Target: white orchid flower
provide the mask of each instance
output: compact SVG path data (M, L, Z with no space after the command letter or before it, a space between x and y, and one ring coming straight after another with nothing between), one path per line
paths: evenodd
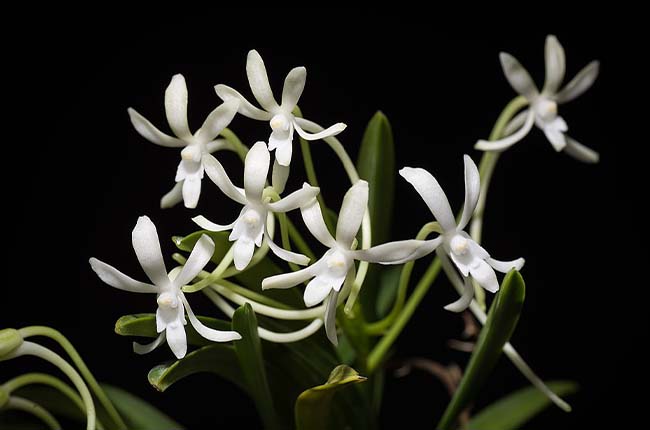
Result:
M186 310L192 325L200 335L215 342L225 342L241 339L240 334L234 331L218 331L205 326L197 319L182 291L181 287L194 279L210 260L214 251L214 242L205 234L198 240L186 263L176 275L173 270L168 276L163 259L156 227L147 216L140 216L132 233L132 244L140 264L152 283L146 283L134 280L111 266L95 258L90 258L90 265L100 279L112 287L131 292L157 294L156 330L159 334L158 338L148 345L141 345L134 342L134 352L141 354L148 353L157 347L165 339L176 357L180 359L186 355L187 349L186 333L184 327Z
M255 98L263 108L263 110L256 107L247 100L237 91L225 85L217 85L215 89L218 96L225 101L234 100L239 100L239 113L252 119L264 121L269 121L272 132L269 139L269 150L276 150L276 159L281 166L289 166L292 155L292 143L294 128L305 140L316 140L336 135L343 131L347 126L342 123L338 123L316 134L307 133L301 125L305 121L301 118L296 118L292 112L297 105L305 87L306 75L306 67L294 67L286 76L283 89L281 105L277 103L272 92L264 63L259 53L254 49L248 53L246 69L250 87Z
M269 277L263 280L262 289L280 288L284 289L293 287L312 278L304 292L304 301L306 306L311 307L321 303L329 296L325 312L325 326L328 337L333 344L337 343L334 321L338 295L345 280L355 269L354 260L360 260L373 263L390 264L400 264L425 254L420 248L428 246L428 242L417 240L407 240L388 243L362 250L351 250L367 207L368 197L368 182L359 179L345 194L338 218L335 238L331 236L325 224L319 204L316 200L301 208L302 217L311 234L324 245L329 248L317 262L306 268L298 271Z
M176 185L161 200L161 208L170 208L183 200L186 208L196 208L199 199L201 190L201 182L204 175L203 156L225 148L228 143L223 139L216 139L219 134L229 125L237 112L239 105L238 100L231 100L224 103L210 113L199 130L192 134L189 128L187 114L188 93L185 80L181 73L173 76L171 81L165 92L165 105L166 117L175 137L170 136L160 131L134 109L129 108L128 112L132 123L138 133L146 139L155 144L166 147L183 148L175 179Z
M599 154L566 135L568 127L563 118L558 115L558 104L566 103L576 98L590 88L596 79L599 71L599 61L593 61L581 70L563 89L558 90L565 76L565 54L563 48L555 36L550 35L546 38L545 49L545 62L546 74L544 86L540 93L526 69L512 56L504 52L500 53L500 60L505 75L513 89L528 100L530 107L514 117L508 127L512 133L503 139L495 141L479 140L475 146L476 149L487 151L502 151L511 146L526 136L534 124L544 132L547 138L556 151L564 151L578 160L589 163L595 163L599 161Z
M244 189L234 186L220 162L210 155L204 157L205 171L213 182L229 197L244 206L238 217L233 223L226 225L215 224L202 216L193 217L193 221L205 230L214 231L225 231L232 230L228 240L234 241L234 263L237 270L242 270L247 267L251 260L255 247L260 247L265 236L272 251L281 258L300 265L305 265L309 262L309 258L303 255L284 250L274 243L267 230L267 220L271 218L273 213L283 213L300 207L308 203L315 198L319 191L319 187L312 187L305 183L302 188L275 202L270 202L270 197L263 196L270 164L270 154L264 142L257 142L249 151L246 157L244 169Z
M424 169L418 168L405 167L398 172L413 186L423 199L443 230L442 234L434 239L427 241L428 245L420 248L418 255L436 250L441 260L446 260L449 256L463 276L465 284L464 295L457 301L444 308L456 312L460 312L468 307L473 297L473 287L469 280L470 276L483 288L493 293L499 289L499 284L494 270L505 273L514 268L518 271L523 267L525 260L521 258L511 261L501 261L491 258L488 252L471 238L469 234L463 231L472 217L479 198L480 188L480 177L476 165L468 155L464 155L465 197L462 215L459 223L456 222L446 195L434 177ZM442 250L437 246L441 245Z

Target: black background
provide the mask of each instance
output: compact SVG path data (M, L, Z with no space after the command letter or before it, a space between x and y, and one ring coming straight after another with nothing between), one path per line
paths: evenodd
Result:
M468 153L478 162L480 154L471 148L476 139L486 138L498 113L514 95L501 72L497 54L502 49L518 57L540 85L543 79L543 46L546 33L556 33L567 52L567 78L593 59L601 59L601 73L594 87L578 99L559 108L574 138L601 153L601 164L587 166L554 151L538 129L502 156L490 190L484 237L485 247L497 258L526 257L527 303L512 342L543 378L577 379L583 390L571 400L575 410L569 416L552 407L525 428L577 428L594 422L608 427L634 416L624 384L645 377L627 346L645 344L648 326L638 285L612 280L614 271L625 271L618 257L629 251L616 237L623 234L612 224L625 213L620 193L625 185L618 174L628 142L617 138L611 119L618 108L621 43L596 23L580 26L555 24L535 30L516 24L508 34L482 30L442 32L429 18L305 13L301 17L267 11L238 11L154 16L88 11L79 19L43 16L6 37L5 88L12 110L2 115L6 135L5 216L6 241L0 327L45 324L59 329L73 341L97 377L139 394L193 430L212 426L254 428L259 426L251 401L233 386L210 375L188 378L161 395L148 386L146 372L172 355L166 346L145 357L132 354L130 341L113 334L113 322L123 314L154 311L151 298L118 291L101 284L86 262L93 255L136 277L144 279L130 244L130 233L139 215L148 214L158 227L167 255L175 249L164 237L191 232L193 212L181 207L163 211L158 208L160 197L171 188L179 157L176 150L158 147L145 141L132 129L125 109L131 105L165 132L163 93L173 73L183 73L188 83L190 127L195 130L219 101L211 88L218 83L228 84L250 96L245 74L246 52L255 47L264 57L277 98L286 72L301 64L308 68L307 86L300 103L306 116L325 126L343 120L349 127L340 137L355 160L364 127L377 108L382 110L392 122L397 152L397 166L422 166L437 176L455 209L463 202L462 153ZM461 331L460 319L441 309L455 294L442 277L433 287L397 343L396 360L413 356L464 363L467 356L448 350L445 341ZM406 420L417 428L432 428L447 402L445 391L435 379L421 372L404 378L388 378L382 421L389 429ZM397 182L397 218L393 238L411 238L430 216L419 196L400 178ZM327 204L337 208L347 186L344 173L324 143L311 146ZM479 407L527 383L506 359L502 359L485 389ZM234 218L236 209L205 180L198 211L224 224ZM248 144L268 138L268 125L238 116L231 126ZM26 359L0 367L0 380L34 367L36 362ZM289 190L295 189L304 178L297 150ZM241 184L241 176L235 156L223 155L225 166ZM214 311L197 296L196 309L206 314Z

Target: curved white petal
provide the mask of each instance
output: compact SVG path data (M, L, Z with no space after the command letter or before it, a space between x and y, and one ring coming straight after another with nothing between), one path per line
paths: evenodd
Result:
M220 150L233 150L231 144L225 139L217 139L206 143L206 149L209 154L213 153Z
M172 323L167 325L165 331L165 335L169 346L173 353L179 359L183 358L187 352L187 342L185 330L183 325L178 320Z
M255 245L254 241L246 237L243 237L236 240L234 244L234 264L236 269L240 271L246 268L250 262L252 258L254 251Z
M568 128L566 124L562 118L558 116L554 120L549 123L544 124L543 129L544 134L552 145L554 149L558 152L562 150L566 147L566 141L564 133Z
M270 236L266 232L265 236L271 250L276 256L288 262L297 264L303 266L309 264L310 258L302 254L297 253L286 250L274 243Z
M213 110L208 116L197 133L197 137L201 142L206 143L213 140L230 124L238 110L239 105L239 101L235 99L232 99L225 102Z
M525 258L520 258L510 261L502 261L491 258L487 258L485 261L494 269L502 273L506 273L513 269L519 271L524 266L525 262Z
M193 248L190 255L178 276L174 280L174 284L178 289L187 284L195 278L208 263L214 253L215 245L212 239L208 235L203 234L196 243Z
M599 70L599 61L592 61L577 74L563 89L558 92L554 98L557 103L566 103L578 97L592 86L598 76Z
M324 221L320 206L317 200L314 200L311 204L300 208L302 217L305 224L312 235L320 242L327 247L330 248L336 247L336 240L331 235Z
M238 100L240 103L238 109L239 113L249 118L264 121L268 121L272 118L273 114L260 109L252 104L243 96L239 92L232 88L222 84L219 84L214 87L217 94L223 101L234 100Z
M480 177L478 169L476 165L468 155L464 155L464 166L465 188L465 197L462 217L458 225L458 230L463 230L470 220L476 207L480 193Z
M533 100L538 94L537 88L529 74L523 66L510 54L502 52L499 56L503 71L509 83L515 91L529 100Z
M201 188L201 181L200 177L193 176L191 177L187 177L183 182L182 193L185 207L192 209L196 208L200 196Z
M172 207L183 201L182 189L183 187L183 181L180 181L175 184L173 188L161 198L160 205L161 209L171 208Z
M487 262L483 260L479 260L478 263L469 268L469 273L471 274L472 278L476 280L479 285L490 292L495 293L499 288L499 284L495 274L494 270Z
M192 221L199 225L202 229L214 232L223 231L227 231L232 229L236 221L230 224L226 225L222 225L214 223L208 220L204 216L200 215L192 218Z
M288 112L292 112L299 100L303 92L305 85L307 72L305 67L296 67L288 73L285 79L283 88L281 106L284 111Z
M546 37L545 48L545 82L542 92L546 94L555 94L563 81L565 73L565 55L564 50L555 35L550 35Z
M233 200L243 205L248 204L245 195L244 190L234 185L229 178L220 162L210 154L205 154L202 158L202 163L208 176L221 190L226 195Z
M95 258L90 258L89 262L93 271L96 273L101 280L112 287L126 291L142 293L155 293L159 292L159 287L150 284L137 281L119 271L115 268Z
M463 293L460 298L456 301L452 303L445 306L444 309L449 311L458 313L464 311L470 304L474 295L474 289L469 279L465 277L463 285Z
M283 194L288 178L290 172L290 168L288 165L286 166L280 164L277 159L277 152L276 154L276 158L274 161L272 171L272 186L278 194Z
M247 201L261 201L263 191L265 186L270 165L270 154L265 143L260 141L253 145L246 156L244 170L244 188Z
M265 65L259 53L255 49L248 52L246 69L249 82L253 94L259 103L266 111L271 112L276 111L279 107L273 96L266 70Z
M203 337L214 342L226 342L243 339L242 337L237 331L223 331L210 328L201 323L192 310L184 294L181 294L180 297L184 304L191 324L197 332Z
M359 180L345 193L339 214L336 230L336 242L342 245L345 249L349 249L359 230L364 215L367 209L368 197L368 183L364 180Z
M420 195L436 219L440 224L444 231L450 231L456 229L456 223L447 198L444 192L435 178L427 171L421 168L404 167L399 171L400 175L410 183Z
M581 144L569 136L565 135L566 143L564 150L564 152L570 155L576 159L583 162L588 163L599 163L599 153Z
M137 342L133 342L133 351L137 354L142 355L147 354L151 352L158 347L161 343L165 341L166 337L165 332L161 332L155 340L147 344L141 344Z
M203 176L203 172L204 170L201 162L186 159L182 159L177 168L177 171L175 177L175 181L179 182L185 179L185 178L198 176L200 180ZM184 149L193 148L191 147L187 147Z
M494 141L479 140L474 147L475 149L485 151L502 151L508 148L522 139L527 135L533 126L535 117L533 109L527 109L526 119L522 127L514 133L502 139Z
M336 314L337 304L339 293L338 291L332 290L329 295L326 306L324 317L326 335L332 344L336 346L338 345L338 340L336 328Z
M128 113L132 124L138 133L147 140L158 145L168 147L183 147L187 145L187 143L180 139L168 135L160 131L145 118L132 108L128 108Z
M290 194L276 202L267 204L267 207L273 212L286 212L305 206L309 205L313 202L321 189L317 187L313 187L306 183L304 183L301 189Z
M165 98L164 100L166 116L170 127L176 136L182 139L189 139L192 134L189 129L187 116L188 94L185 78L180 73L173 76L171 81L165 92Z
M333 289L333 287L328 279L323 279L317 276L309 282L304 292L304 302L307 307L311 307L316 305L322 302Z
M292 133L286 138L282 139L278 139L273 136L277 133L273 132L269 138L269 149L275 149L275 153L276 161L281 165L287 167L290 165L292 157L292 151L293 147L292 142Z
M169 279L167 274L156 228L152 221L146 216L139 217L135 227L132 232L132 244L138 259L143 269L152 282L158 286L164 286L169 284Z
M294 118L293 123L297 132L303 139L311 141L316 140L322 139L333 136L337 135L346 129L347 125L343 123L337 123L319 132L311 134L307 132L302 128L310 125L310 122L301 118Z
M354 259L372 263L389 264L400 264L420 258L434 251L442 242L442 237L438 237L434 239L426 241L422 240L406 240L387 243L362 250L351 251L350 254Z
M512 118L507 124L504 129L503 136L508 136L512 134L521 128L525 123L528 116L528 109L524 109Z
M262 282L262 290L273 289L287 289L296 286L315 276L319 270L319 261L306 268L294 272L290 272L265 278Z

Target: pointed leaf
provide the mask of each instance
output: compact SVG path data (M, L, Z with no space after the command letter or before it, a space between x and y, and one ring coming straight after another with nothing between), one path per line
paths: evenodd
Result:
M296 401L295 409L296 419L296 428L300 430L308 429L311 430L328 429L328 419L331 414L330 406L335 393L340 389L348 385L362 382L367 379L360 375L353 369L345 365L338 365L331 373L326 383L312 388L303 392Z
M244 379L266 429L281 429L268 382L260 340L258 336L258 326L255 314L250 304L245 304L236 310L232 319L232 329L241 334L242 339L234 343L234 347Z
M120 414L123 418L129 429L148 430L182 430L184 427L174 421L169 417L148 403L128 392L116 387L104 383L103 388L110 399Z
M527 387L514 392L509 395L486 407L472 418L467 426L467 430L516 430L546 408L552 404L550 399L534 387ZM578 387L577 383L569 381L552 381L547 383L548 387L560 396L568 395L578 391Z
M223 258L229 249L231 245L230 241L228 239L230 233L226 231L218 232L213 232L205 230L200 230L183 237L184 236L175 236L171 238L179 250L187 252L191 252L195 245L202 235L208 235L213 241L215 245L215 249L211 260L217 265Z
M386 316L391 310L396 298L399 285L400 276L402 271L403 265L396 265L382 268L377 295L376 304L376 313L377 317L382 318Z
M503 347L510 338L517 324L524 300L525 294L525 286L522 276L515 270L511 270L505 277L491 307L486 323L481 331L479 338L466 369L460 384L437 427L438 430L453 430L458 416L476 396L501 355Z

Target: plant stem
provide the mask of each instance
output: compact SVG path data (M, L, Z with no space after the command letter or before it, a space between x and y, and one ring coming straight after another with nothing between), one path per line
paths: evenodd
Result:
M232 145L234 150L242 161L243 162L248 152L249 148L244 145L234 132L228 128L226 128L219 134L224 138Z
M10 396L5 406L6 409L10 409L19 410L30 414L38 418L52 430L61 430L62 428L54 416L53 416L44 408L30 400L14 396Z

